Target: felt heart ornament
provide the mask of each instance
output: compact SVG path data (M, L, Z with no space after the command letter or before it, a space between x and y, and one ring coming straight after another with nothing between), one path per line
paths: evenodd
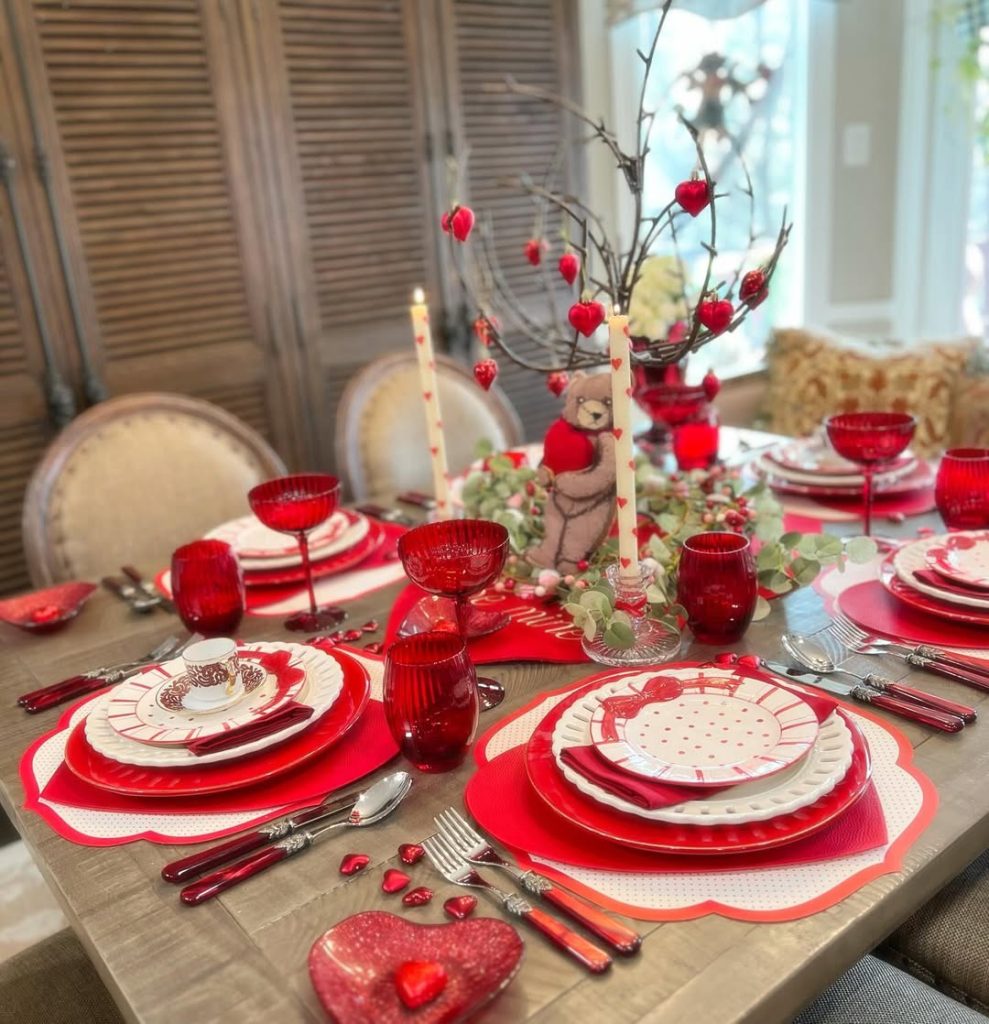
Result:
M718 334L724 331L730 323L734 313L733 304L729 300L706 299L698 304L696 312L697 318L703 326L707 328L714 334Z
M682 209L692 217L695 217L706 208L710 201L710 195L707 180L698 178L685 181L676 186L675 193L675 199Z
M590 337L605 319L605 308L600 302L590 301L586 302L578 302L572 305L568 312L568 318L570 323L578 332L586 337Z
M477 382L485 391L489 390L498 375L499 369L497 362L493 359L489 358L476 363L473 369L474 376Z
M572 285L578 276L580 269L580 261L576 254L570 252L566 252L559 258L558 267L559 272L568 285Z
M529 263L533 266L539 266L542 261L542 257L548 246L544 240L534 238L527 241L523 247L525 256Z
M445 969L438 961L409 960L400 965L395 974L394 982L397 993L406 1007L414 1010L436 999L445 988L448 980Z
M548 390L553 394L558 397L566 390L569 382L569 375L563 371L558 371L548 374L546 382Z
M449 222L453 236L460 242L465 242L470 234L475 222L475 216L471 208L466 206L458 206L451 214Z
M745 274L741 281L739 291L739 298L750 308L754 309L764 301L768 295L768 290L765 273L761 270L753 270Z
M523 943L513 927L492 917L450 921L436 925L417 924L387 912L373 911L350 916L329 929L313 945L307 958L310 977L318 998L331 1018L341 1024L407 1024L411 1021L421 1024L470 1019L508 984L521 966ZM405 996L419 990L408 982L426 983L425 992L438 989L413 1012L400 994L398 980L405 978ZM437 967L404 967L410 963L439 965L447 981L440 987Z
M390 868L385 871L381 885L382 891L389 894L393 894L398 892L405 888L410 883L411 879L407 874L397 869Z

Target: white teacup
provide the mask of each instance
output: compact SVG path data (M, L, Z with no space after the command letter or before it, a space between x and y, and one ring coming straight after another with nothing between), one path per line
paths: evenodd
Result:
M238 655L235 641L228 638L212 638L196 642L185 649L182 656L184 660L189 689L183 704L191 709L208 710L233 701L243 693Z

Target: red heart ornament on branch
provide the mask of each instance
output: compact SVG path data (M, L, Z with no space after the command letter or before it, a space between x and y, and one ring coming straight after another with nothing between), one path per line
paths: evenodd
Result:
M475 215L470 207L458 205L452 210L442 215L441 220L441 228L446 233L451 233L459 242L465 242L470 234L475 222Z
M499 369L497 362L493 359L489 358L476 363L473 369L474 375L477 382L485 391L489 390L498 375Z
M703 326L707 328L715 334L723 332L729 325L734 314L734 308L731 302L727 300L707 299L698 304L696 312L697 318Z
M761 270L753 270L745 274L740 282L739 297L749 308L754 309L764 301L768 295L768 288L766 284L766 274Z
M570 323L578 332L586 337L590 337L605 319L605 308L600 302L590 301L586 302L578 302L572 305L568 312L568 318Z
M529 263L533 266L539 266L542 261L542 257L548 246L544 240L533 238L526 242L523 248L525 256Z
M675 193L675 199L682 209L692 217L696 217L710 203L710 193L707 180L699 178L685 181L676 186Z
M572 285L578 276L580 269L580 261L576 254L570 252L566 252L559 258L558 267L559 272L568 285Z
M567 373L563 371L559 371L548 374L546 382L548 390L553 394L558 397L566 390L569 382L569 377Z

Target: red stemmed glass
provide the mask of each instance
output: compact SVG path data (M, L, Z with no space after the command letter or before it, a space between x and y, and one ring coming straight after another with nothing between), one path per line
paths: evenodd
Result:
M276 478L255 486L248 494L249 504L256 517L270 529L295 536L298 540L308 591L310 607L308 612L298 612L287 619L284 624L287 629L310 632L339 624L345 617L344 610L336 606L318 607L315 595L309 550L308 535L314 528L329 519L338 507L340 486L338 478L327 474L305 473Z
M206 637L231 637L240 624L245 608L245 588L241 567L235 553L229 544L218 540L202 539L180 547L172 553L170 582L176 609L183 623L191 633L199 633Z
M945 451L938 468L935 487L935 497L937 508L946 526L950 529L984 529L989 527L989 448L955 448Z
M913 437L916 427L916 417L906 413L865 411L836 414L826 419L825 425L830 444L839 455L863 466L864 534L871 536L874 473L878 467L895 459L906 449Z
M383 690L384 711L390 730L404 755L420 770L426 772L443 772L453 769L463 762L475 734L479 713L479 699L475 669L469 657L463 636L446 631L420 633L394 642L386 654Z
M689 627L698 641L710 644L722 644L737 641L744 633L752 619L757 604L757 582L756 569L748 538L735 533L711 531L695 535L684 541L678 569L678 601L687 611Z
M457 519L426 523L411 530L399 537L398 552L406 573L412 582L433 596L453 599L456 630L465 638L489 633L507 623L507 616L475 608L468 599L494 582L500 575L508 553L509 539L506 528L492 521L476 519ZM505 692L498 682L483 677L478 681L484 708L493 707L502 700ZM431 616L433 627L443 624L445 618L442 608L427 602L424 611L414 612L429 625Z

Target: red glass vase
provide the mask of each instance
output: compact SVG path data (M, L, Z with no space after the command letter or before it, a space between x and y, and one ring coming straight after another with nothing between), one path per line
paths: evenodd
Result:
M950 529L984 529L989 527L989 448L954 448L945 452L938 468L935 489L935 499L938 510L946 526Z
M747 537L727 532L704 532L689 538L684 542L678 569L678 601L687 611L689 627L698 641L709 644L722 644L736 641L743 635L753 617L757 600L757 580L755 564Z
M479 713L479 701L475 669L468 655L463 638L451 632L418 633L395 642L386 654L383 695L385 715L391 732L405 757L420 770L426 772L443 772L453 769L463 762L475 734Z
M177 611L186 628L207 637L232 636L241 622L245 608L245 588L241 567L233 549L224 541L206 539L193 542L176 549L171 559L171 586Z

